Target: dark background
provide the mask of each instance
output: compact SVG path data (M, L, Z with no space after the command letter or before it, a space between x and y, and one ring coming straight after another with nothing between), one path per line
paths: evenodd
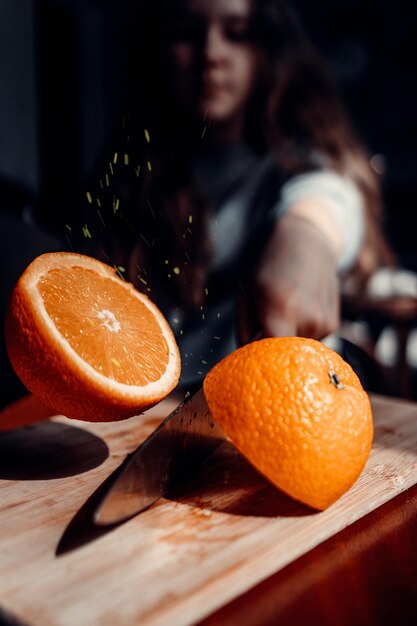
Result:
M65 210L65 200L82 182L91 171L115 124L121 121L126 83L126 58L130 40L134 33L134 15L138 0L0 0L0 208L20 212L22 206L37 203L52 218ZM306 29L334 70L355 125L378 166L384 168L383 187L386 204L387 232L405 266L417 270L417 254L414 238L413 216L417 202L417 127L416 116L417 94L414 65L416 54L413 3L402 0L392 3L368 0L294 0Z
M376 161L385 163L385 173L382 179L387 218L386 229L388 236L395 248L403 265L417 271L417 255L415 217L417 206L417 86L415 64L417 59L415 5L411 1L401 0L396 2L344 0L335 1L323 0L302 0L294 3L300 7L305 25L312 37L333 69L343 92L347 106L357 130L371 154L378 155Z
M123 96L126 86L126 57L130 40L134 33L135 0L0 0L0 208L20 212L22 205L37 203L52 217L65 209L65 200L90 172L114 126L123 115ZM413 215L417 200L416 112L417 92L414 68L416 45L412 3L401 0L394 3L350 0L295 0L295 5L308 32L334 70L355 125L378 166L385 169L383 184L386 203L387 231L404 265L417 270L417 255L414 244Z
M123 117L127 78L126 59L134 32L135 16L139 0L0 0L0 325L11 288L29 261L42 251L54 249L57 245L25 224L34 213L46 215L48 222L71 223L71 203L67 201L75 191L80 191L101 155L106 153L106 143ZM417 83L415 79L416 37L413 3L400 0L391 3L371 0L294 0L305 28L334 71L355 126L372 156L371 162L381 171L386 215L386 231L403 267L417 271L416 229L414 217L417 207ZM0 404L4 405L24 391L10 369L2 334L0 338Z

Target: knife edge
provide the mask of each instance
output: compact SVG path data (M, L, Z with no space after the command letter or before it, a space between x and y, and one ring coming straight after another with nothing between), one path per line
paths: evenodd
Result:
M99 526L106 526L121 522L147 509L200 466L225 439L224 434L214 421L208 408L202 388L196 393L185 398L163 421L156 429L134 452L130 453L110 478L108 488L93 514L94 523Z

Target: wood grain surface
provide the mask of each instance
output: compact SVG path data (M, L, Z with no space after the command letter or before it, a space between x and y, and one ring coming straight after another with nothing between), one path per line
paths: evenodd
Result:
M307 626L415 626L417 622L417 483L341 531L291 563L273 575L198 623L199 626Z
M375 438L371 456L359 480L340 500L325 511L318 513L293 501L273 488L228 444L224 443L199 472L183 485L181 492L160 501L142 514L118 526L90 537L91 541L57 557L57 549L66 530L77 520L80 535L83 530L81 511L90 497L109 474L156 426L169 409L163 403L146 414L123 422L108 424L91 424L67 420L60 416L13 431L0 433L0 605L4 612L31 626L65 626L69 625L110 626L187 626L200 621L351 524L377 508L417 482L417 404L373 396Z

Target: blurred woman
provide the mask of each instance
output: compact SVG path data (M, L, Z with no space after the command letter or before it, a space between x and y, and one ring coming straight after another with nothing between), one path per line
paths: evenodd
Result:
M388 260L390 253L380 231L380 194L365 151L353 133L334 84L317 53L305 37L292 11L284 0L148 0L142 4L132 75L129 109L115 150L96 185L88 188L89 214L83 231L95 254L119 267L121 272L160 306L172 326L181 349L183 366L182 384L189 388L198 383L214 363L242 343L256 336L302 335L321 339L339 327L341 282L348 277L360 289L377 265Z

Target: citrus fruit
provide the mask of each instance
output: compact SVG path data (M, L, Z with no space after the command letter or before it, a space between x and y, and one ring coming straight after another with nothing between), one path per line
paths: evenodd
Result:
M261 339L244 346L223 359L208 373L204 381L204 391L208 405L214 419L237 449L274 485L294 498L316 509L325 509L347 491L359 476L368 458L373 438L373 418L369 399L353 369L335 352L316 340L297 337Z
M30 264L19 279L12 293L6 316L5 331L7 349L13 368L29 391L47 406L68 417L90 421L111 421L129 417L148 408L163 399L177 384L180 372L180 355L171 329L160 311L148 298L118 276L115 269L95 259L79 254L59 252L41 255Z

